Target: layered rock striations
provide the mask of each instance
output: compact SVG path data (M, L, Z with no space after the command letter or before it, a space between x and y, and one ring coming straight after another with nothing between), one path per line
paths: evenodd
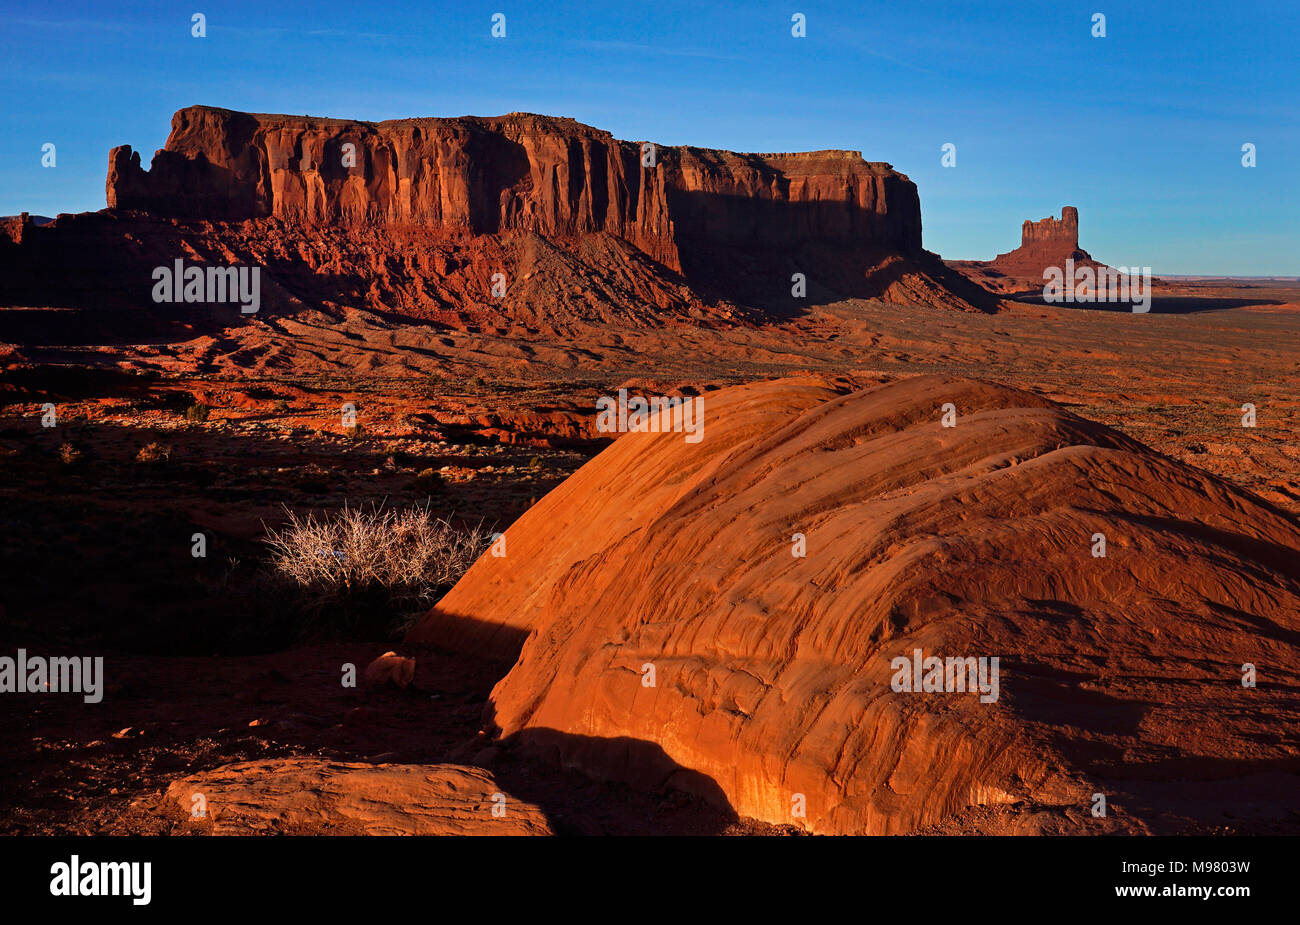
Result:
M571 119L517 113L493 118L404 119L375 123L305 116L259 115L196 105L176 112L169 138L147 169L129 145L112 149L106 185L107 210L59 219L45 228L0 228L0 302L130 310L131 338L159 337L158 324L188 322L198 307L153 305L151 273L177 259L261 268L265 299L259 315L238 319L246 323L310 310L337 316L355 310L474 333L581 341L596 327L728 326L788 319L817 304L853 297L966 311L998 309L998 298L948 268L923 247L916 185L886 164L866 162L856 151L751 154L627 142ZM228 305L205 306L205 326L231 322Z
M916 186L887 164L866 162L857 152L829 151L793 154L743 154L686 147L642 146L569 119L518 113L497 117L403 119L376 123L300 116L251 114L197 105L176 112L166 144L147 171L129 145L111 151L106 193L109 207L178 218L234 221L270 217L302 223L415 225L473 234L533 232L553 238L603 232L622 238L665 266L680 271L683 238L741 245L791 247L810 240L886 248L904 254L921 253L921 218Z
M935 826L983 831L1130 832L1212 828L1231 804L1300 770L1294 734L1300 702L1300 524L1264 501L1029 394L978 381L920 377L852 393L816 379L766 382L704 394L702 441L674 433L626 433L507 529L508 555L483 557L411 632L409 640L506 659L513 666L492 692L491 718L505 740L602 777L692 790L748 816L825 833L904 833ZM897 690L895 660L919 651L926 659L1000 659L999 688L991 699L974 690ZM1245 663L1270 680L1252 689L1241 684ZM1105 818L1091 815L1096 792L1110 801ZM948 402L956 409L953 428L942 423Z
M309 756L246 761L228 764L174 781L165 793L168 802L179 807L193 825L211 823L213 835L289 834L523 836L554 834L541 808L503 793L494 778L484 769L448 764L370 764L334 761ZM204 814L200 820L192 816L196 794L203 794ZM493 812L496 807L508 805L508 813Z

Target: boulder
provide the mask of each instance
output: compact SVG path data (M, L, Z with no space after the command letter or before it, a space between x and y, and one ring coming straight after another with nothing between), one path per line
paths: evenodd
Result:
M720 799L740 815L825 833L908 833L992 812L999 831L1156 831L1213 826L1228 798L1242 798L1262 775L1300 770L1293 730L1300 719L1300 523L1265 501L1033 395L986 382L923 376L851 393L815 378L764 382L704 394L704 439L694 444L672 433L627 433L507 528L508 555L481 558L407 638L503 659L512 666L492 692L489 717L503 738L600 777L678 786ZM997 691L931 687L930 658L999 668ZM1107 816L1090 812L1098 793L1109 799Z
M540 835L554 834L540 808L503 793L486 770L456 765L368 764L332 761L311 756L238 762L186 777L170 784L165 797L195 823L210 821L215 834ZM205 815L195 819L195 807L203 808Z

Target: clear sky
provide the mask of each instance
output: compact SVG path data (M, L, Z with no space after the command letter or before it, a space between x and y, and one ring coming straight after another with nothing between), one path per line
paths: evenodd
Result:
M892 164L915 180L920 190L926 247L950 258L989 258L1018 246L1021 221L1080 207L1081 245L1103 262L1177 274L1300 275L1300 1L1168 2L825 2L740 3L663 0L602 4L499 0L426 3L321 0L301 5L282 2L93 3L0 1L0 214L70 212L103 208L108 149L127 142L148 157L165 142L172 112L187 105L369 119L529 111L574 117L628 139L762 152L846 148ZM191 38L191 13L207 16L207 38ZM506 14L506 38L489 35L494 12ZM791 37L791 16L805 14L807 38ZM41 146L56 144L56 167L41 167ZM1106 14L1106 38L1093 38L1092 14ZM956 167L941 167L943 144L956 144ZM1256 145L1257 167L1241 166L1244 143Z

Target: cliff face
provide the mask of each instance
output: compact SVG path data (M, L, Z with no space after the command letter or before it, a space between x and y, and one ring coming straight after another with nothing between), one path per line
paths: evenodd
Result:
M1059 220L1051 216L1038 221L1026 220L1022 226L1022 244L1016 250L997 256L991 265L997 269L1014 273L1025 272L1038 277L1044 267L1063 265L1065 260L1071 258L1078 262L1092 262L1091 256L1079 248L1078 211L1076 207L1064 206Z
M524 231L558 238L600 232L617 235L662 264L681 271L680 247L687 241L788 248L809 243L877 247L912 255L921 253L920 208L915 184L886 164L865 162L857 152L831 151L795 154L744 154L684 147L656 146L654 167L642 166L642 146L569 119L517 113L493 118L405 119L377 123L298 116L251 114L198 106L177 111L167 143L147 171L129 145L111 150L106 192L109 207L184 219L237 220L271 217L299 223L421 225L474 235Z
M1038 246L1065 248L1075 251L1078 247L1078 211L1076 207L1064 206L1059 220L1051 216L1036 222L1027 219L1022 226L1022 248Z
M1042 290L1045 270L1052 267L1064 268L1067 260L1073 260L1076 266L1104 267L1079 246L1079 219L1077 207L1064 206L1059 219L1051 216L1038 221L1023 221L1021 245L1014 250L999 255L991 261L964 260L947 262L949 266L978 286L993 293L1028 293Z

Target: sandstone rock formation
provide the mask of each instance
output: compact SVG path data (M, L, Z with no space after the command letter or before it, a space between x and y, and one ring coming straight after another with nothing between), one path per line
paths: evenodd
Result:
M980 831L1165 831L1179 818L1205 827L1222 818L1223 801L1300 764L1294 730L1300 714L1300 523L1268 503L1029 394L978 381L921 376L850 394L817 379L764 382L705 394L705 438L696 445L673 433L628 433L509 527L507 557L483 557L407 638L514 661L492 693L492 719L505 739L600 776L666 784L725 800L738 814L826 833L903 833L992 813ZM894 658L999 658L1000 694L894 692ZM1095 793L1107 794L1108 815L1091 816ZM1247 663L1258 671L1258 687L1242 687ZM941 426L946 403L955 405L956 427Z
M106 192L110 212L181 222L192 248L251 263L268 244L291 258L267 266L297 275L286 288L308 306L328 301L414 315L458 327L563 329L570 323L635 319L639 325L667 318L730 323L750 317L739 306L760 307L760 318L798 311L806 303L858 297L963 310L996 310L998 299L948 269L922 246L919 199L914 183L887 164L867 161L854 151L752 154L624 141L571 119L519 113L496 117L406 119L375 123L301 116L252 114L195 105L175 113L170 136L147 171L129 145L110 153ZM508 291L504 299L490 295L494 273L504 273ZM805 279L806 294L791 295L796 272Z
M949 261L948 265L978 285L993 292L1010 293L1041 291L1044 285L1044 270L1050 267L1064 268L1068 259L1077 267L1101 268L1105 266L1079 247L1079 221L1077 207L1064 206L1059 219L1051 216L1038 221L1027 220L1023 223L1021 246L1012 251L1000 254L993 261Z
M191 819L197 793L216 834L521 835L550 835L552 830L540 808L508 796L483 769L451 765L371 765L298 757L240 762L179 779L169 786L166 798ZM493 814L494 806L504 806L504 813Z
M686 147L656 146L653 167L644 166L642 146L569 119L517 113L495 118L405 119L376 123L298 116L251 114L195 105L176 112L166 145L147 172L129 145L112 149L107 182L108 207L190 219L239 220L267 217L329 225L367 223L428 226L480 235L526 230L555 238L602 231L625 239L665 266L680 271L679 238L705 238L719 243L787 247L810 239L886 247L910 255L921 251L921 216L916 186L885 163L866 163L858 152L829 151L788 154L743 154Z
M1026 220L1022 227L1022 248L1040 244L1054 244L1078 250L1078 209L1072 206L1063 206L1059 221L1053 215L1039 221Z
M1079 248L1078 209L1072 206L1064 206L1059 220L1051 216L1039 221L1026 220L1023 224L1021 246L1013 251L999 255L991 262L994 268L1013 275L1037 275L1040 280L1042 268L1052 266L1063 267L1066 260L1071 259L1077 263L1094 262L1089 254Z
M169 138L147 169L129 145L112 149L106 183L107 211L60 218L44 228L12 222L0 229L0 303L128 311L113 327L134 340L167 337L179 322L201 332L291 314L322 312L337 317L354 309L469 332L582 340L592 326L659 327L672 323L723 326L784 319L816 304L853 297L958 310L997 311L999 300L922 248L918 190L906 176L849 150L759 155L629 142L570 119L518 113L492 118L405 119L374 123L303 116L261 115L194 105L175 113ZM150 300L153 269L180 257L199 263L260 267L264 298L258 316L232 319L228 305L155 306Z
M388 651L375 659L367 666L363 674L365 685L372 687L383 686L390 683L400 689L404 689L410 686L414 679L416 667L415 659L398 656L394 651Z

